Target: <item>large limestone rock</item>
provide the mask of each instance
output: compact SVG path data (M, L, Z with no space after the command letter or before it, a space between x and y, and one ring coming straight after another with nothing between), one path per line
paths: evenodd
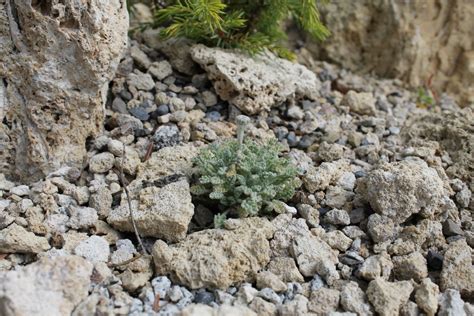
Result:
M378 213L391 219L396 223L402 223L408 219L411 215L419 213L426 217L431 216L442 210L443 201L446 194L443 182L437 173L435 169L430 168L425 162L420 159L409 159L403 161L382 165L368 174L365 184L358 187L358 191L363 193L373 209Z
M191 200L190 188L187 178L191 177L193 164L192 159L198 154L198 149L193 143L183 145L163 148L156 152L145 162L138 166L136 179L129 184L128 188L130 193L131 203L137 227L142 235L159 238L174 242L184 239L194 212L194 206ZM130 218L128 201L126 195L122 194L121 203L119 207L111 211L107 219L109 224L122 231L134 232Z
M121 0L101 1L76 1L72 0L58 1L54 0L32 1L0 1L0 171L10 176L20 177L24 181L34 181L64 164L81 167L86 153L85 142L87 137L97 134L103 126L102 122L104 114L103 107L109 82L127 45L128 17L125 1Z
M258 272L269 263L271 251L268 240L273 236L273 226L264 218L251 217L246 219L228 220L225 225L227 229L211 229L198 232L188 235L184 241L174 245L168 245L159 239L155 244L152 251L155 267L155 272L159 275L170 275L173 281L194 289L204 287L226 289L232 284L245 281L253 283Z
M0 315L11 316L45 315L54 316L69 315L80 302L87 297L93 268L92 264L81 258L76 256L67 256L63 257L44 258L32 264L17 270L0 273Z
M474 81L474 19L474 7L471 0L436 0L414 1L384 0L380 1L361 0L359 1L332 1L328 4L320 6L322 18L331 32L329 39L323 42L312 43L308 46L315 56L337 62L346 68L364 72L373 72L382 76L402 79L415 87L423 86L432 78L432 86L439 92L447 91L458 96L458 100L465 103L474 102L474 87L466 83Z
M194 60L205 69L217 92L222 99L228 101L247 114L255 114L268 109L296 96L314 98L320 87L320 82L316 75L305 67L286 60L274 57L270 54L253 57L231 51L208 47L201 45L196 45L191 50L191 55Z

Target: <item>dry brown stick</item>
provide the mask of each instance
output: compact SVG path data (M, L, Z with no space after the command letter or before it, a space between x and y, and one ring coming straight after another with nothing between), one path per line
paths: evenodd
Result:
M125 192L128 204L129 210L130 219L137 239L144 254L148 255L146 248L144 246L139 233L133 214L132 205L130 196L129 191L125 182L124 171L123 173L123 168L125 157L125 145L124 143L123 148L122 158L120 166L120 181Z
M126 265L133 262L138 259L142 257L142 254L140 254L136 256L122 262L114 264L110 263L108 266L111 268L114 268L120 266Z

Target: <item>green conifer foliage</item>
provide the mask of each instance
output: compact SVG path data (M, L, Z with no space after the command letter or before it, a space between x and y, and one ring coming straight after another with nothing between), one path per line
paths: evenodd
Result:
M268 49L283 57L291 59L295 56L282 45L287 36L282 29L282 23L288 16L292 16L299 26L315 38L322 40L328 36L329 32L321 22L316 4L317 0L172 0L163 8L156 11L154 27L163 26L162 36L166 38L177 37L184 37L211 46L241 49L251 54L256 54Z

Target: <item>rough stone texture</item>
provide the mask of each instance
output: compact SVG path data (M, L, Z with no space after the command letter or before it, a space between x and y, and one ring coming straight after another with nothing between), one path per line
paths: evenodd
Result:
M345 159L341 159L333 162L323 162L320 166L316 167L310 165L307 170L307 172L304 176L303 180L305 187L309 192L314 193L315 191L324 190L331 184L334 184L344 172L348 170L349 166L349 162Z
M368 304L366 296L362 289L359 287L357 283L352 281L345 285L341 292L340 297L340 302L342 307L347 311L356 313L359 315L373 315L370 305Z
M110 250L108 242L102 237L96 235L92 235L92 236L80 242L74 250L75 254L83 257L89 261L94 263L103 262L107 262L110 254Z
M327 243L315 236L302 236L294 239L291 246L290 251L297 262L301 273L305 276L310 277L314 276L316 273L322 276L328 284L332 284L336 280L340 278L335 266L339 262L336 254Z
M453 162L451 166L446 169L446 173L453 178L459 178L466 182L470 187L471 191L474 191L474 155L471 155L474 151L474 112L472 108L465 108L465 109L453 112L436 113L432 113L424 115L415 115L407 122L405 127L402 131L402 137L407 141L418 141L422 142L435 141L439 144L440 148L448 153Z
M246 306L238 306L222 305L217 308L213 309L213 308L207 305L201 304L191 304L181 311L180 316L256 316L257 314Z
M0 253L37 253L42 252L48 250L50 246L47 239L44 237L37 236L33 233L28 231L23 227L14 223L0 231Z
M445 192L442 181L435 170L427 166L425 162L419 159L409 159L398 162L388 164L384 164L370 173L366 178L366 199L375 211L390 218L396 223L402 223L412 215L418 213L427 216L432 215L440 209Z
M109 81L112 77L120 59L127 46L128 18L125 2L121 0L80 2L71 0L61 1L46 0L33 2L29 1L9 1L11 7L4 2L0 3L0 85L0 146L0 170L9 176L19 177L25 182L35 181L64 164L81 167L86 153L85 144L86 138L101 131L104 112L103 108Z
M375 103L376 101L372 94L373 93L364 92L358 93L351 90L344 97L341 102L341 106L348 106L352 112L359 114L365 115L371 115L375 114Z
M76 256L63 256L65 257L44 258L28 266L22 267L17 270L5 272L0 274L0 315L15 315L19 316L36 315L48 315L53 316L70 315L77 304L87 297L93 268L92 264L81 258Z
M443 266L441 274L440 286L442 291L444 291L449 288L458 290L462 295L466 295L468 297L474 295L474 267L472 263L472 251L465 239L461 239L450 244L444 256Z
M464 307L465 304L461 298L460 294L457 290L449 289L439 296L439 310L438 315L441 316L467 316Z
M312 291L310 297L309 301L308 306L309 311L316 313L318 315L325 315L336 310L339 304L340 296L340 292L336 290L332 289L324 288L314 291Z
M190 143L183 145L163 148L158 151L153 153L149 159L138 167L137 174L137 180L155 181L163 177L175 175L185 175L189 177L192 173L192 169L193 165L192 160L197 154L199 150L194 144Z
M393 256L392 260L394 267L393 271L395 276L398 280L408 280L413 279L418 282L427 277L428 273L427 261L420 252L414 252L408 255L398 256Z
M418 305L421 309L428 316L435 316L438 306L438 300L439 290L438 286L434 283L428 278L423 279L416 291L415 298Z
M190 222L194 213L194 205L192 204L190 190L188 182L184 179L171 183L161 188L153 186L147 187L140 190L136 199L132 199L131 202L134 218L138 229L141 235L165 239L174 242L184 239ZM130 218L128 201L125 195L122 197L121 206L111 211L107 219L108 223L120 231L134 232Z
M414 288L412 284L408 281L390 282L384 280L380 278L377 278L370 282L366 293L375 310L379 315L384 316L398 315L401 307L408 302L410 295Z
M234 283L243 281L254 282L258 271L264 267L270 260L270 248L268 240L273 234L273 227L266 219L253 217L239 220L227 220L232 222L232 230L220 229L205 230L188 235L184 241L174 245L168 245L162 241L158 240L153 247L153 256L156 272L160 275L170 274L172 281L188 286L193 289L204 287L218 288L225 289Z
M205 69L214 85L216 91L222 99L234 105L247 114L255 114L266 110L296 96L314 98L320 87L320 83L315 74L303 66L270 55L251 57L235 52L214 48L209 48L202 45L195 45L191 50L192 58Z
M367 280L373 280L380 277L386 280L390 277L390 274L393 267L393 264L388 255L385 252L384 254L376 255L370 257L366 259L360 268L359 267L358 273L361 277Z
M303 282L304 278L299 271L293 258L287 257L274 257L267 266L267 270L271 272L280 277L281 280L285 282Z
M474 80L474 22L471 18L474 14L474 8L470 0L453 0L405 1L391 0L381 1L364 0L360 1L335 1L321 7L322 18L332 34L327 41L314 43L307 46L317 57L332 60L346 68L363 72L372 72L385 77L400 78L414 87L424 86L432 76L432 86L439 92L445 91L458 96L458 100L465 103L474 102L474 87L465 84Z

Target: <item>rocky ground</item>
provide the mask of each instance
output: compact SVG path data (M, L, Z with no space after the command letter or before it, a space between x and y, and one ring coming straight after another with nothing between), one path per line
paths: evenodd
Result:
M472 265L474 192L474 116L472 107L461 109L447 96L442 97L438 105L427 109L416 104L416 94L404 89L400 82L358 76L330 64L314 61L302 52L300 56L309 69L288 62L264 57L255 59L181 42L158 42L155 30L148 30L132 39L129 55L122 61L115 79L111 82L103 134L89 141L89 157L82 170L66 167L31 185L10 182L0 174L0 315L223 315L474 315L474 270ZM267 218L228 219L222 229L212 229L213 211L194 201L189 189L193 179L192 159L206 144L235 135L234 117L243 113L253 118L247 137L264 140L275 136L286 148L286 153L301 170L303 185L287 206L287 213ZM129 219L128 202L120 176L122 167L138 229L143 237L146 253L140 248Z

